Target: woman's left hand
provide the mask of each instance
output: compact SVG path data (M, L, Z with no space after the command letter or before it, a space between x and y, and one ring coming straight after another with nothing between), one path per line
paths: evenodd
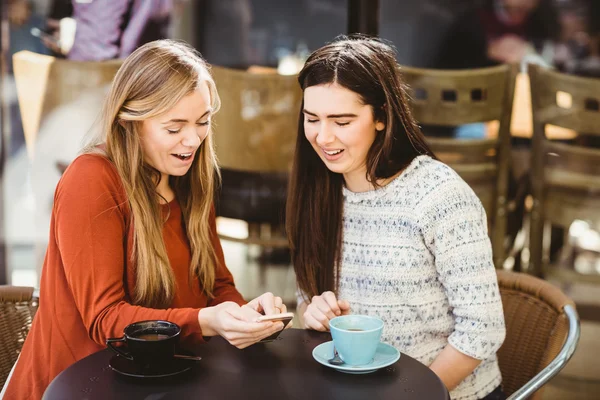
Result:
M251 308L257 312L266 315L278 314L282 313L287 312L287 307L283 303L281 297L275 296L270 292L266 292L260 296L250 301L247 306Z

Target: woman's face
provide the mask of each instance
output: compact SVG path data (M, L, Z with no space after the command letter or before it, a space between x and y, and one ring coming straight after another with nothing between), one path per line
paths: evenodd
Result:
M525 22L529 15L536 9L539 4L539 0L501 0L502 7L506 17L506 22L512 25L519 25Z
M170 176L183 176L188 172L199 147L209 132L211 113L210 91L207 84L202 84L198 89L182 98L172 109L158 116L142 121L141 140L145 162L162 173L163 178Z
M305 136L330 171L343 174L347 185L351 182L358 182L366 179L366 160L368 152L375 139L377 132L385 129L385 124L374 120L373 106L363 104L358 94L337 84L333 83L308 87L304 91L304 126Z

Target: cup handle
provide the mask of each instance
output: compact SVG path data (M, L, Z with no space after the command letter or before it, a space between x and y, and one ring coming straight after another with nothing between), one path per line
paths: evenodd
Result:
M129 360L133 360L133 358L131 354L114 345L114 343L123 342L124 344L125 340L125 336L124 336L120 338L108 338L106 341L106 345L119 355L124 357Z

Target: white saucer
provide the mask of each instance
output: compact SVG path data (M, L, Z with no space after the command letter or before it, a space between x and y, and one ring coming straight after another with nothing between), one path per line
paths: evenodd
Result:
M321 364L327 367L332 368L341 372L352 374L364 374L371 373L395 363L400 357L400 352L392 346L384 343L380 342L377 348L376 353L372 361L368 364L357 366L341 365L337 366L329 363L328 360L333 357L333 341L329 341L316 346L313 350L312 354L314 359Z

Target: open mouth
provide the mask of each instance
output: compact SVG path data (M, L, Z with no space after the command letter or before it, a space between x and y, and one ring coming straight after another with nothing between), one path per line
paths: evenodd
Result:
M338 154L344 151L343 149L339 149L339 150L328 151L324 150L323 151L328 155L333 156Z
M191 158L193 154L193 152L189 152L191 153L187 153L171 154L175 157L183 161L185 161Z

